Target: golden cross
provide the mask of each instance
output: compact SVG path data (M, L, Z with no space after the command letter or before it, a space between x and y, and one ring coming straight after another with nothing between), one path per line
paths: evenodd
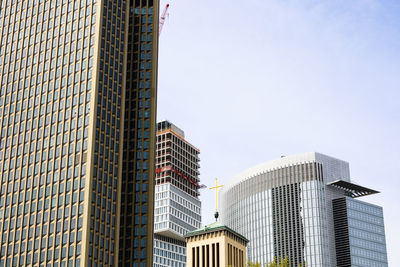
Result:
M211 187L208 189L215 189L216 195L216 212L218 212L218 189L224 186L222 185L218 185L217 178L215 180L215 187Z

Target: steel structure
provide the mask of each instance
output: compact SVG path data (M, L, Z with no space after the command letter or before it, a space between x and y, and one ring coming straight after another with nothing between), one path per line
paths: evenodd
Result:
M163 12L161 18L160 16L159 29L159 35L161 34L163 26L164 25L167 14L167 12L169 8L169 4L166 4L166 5Z

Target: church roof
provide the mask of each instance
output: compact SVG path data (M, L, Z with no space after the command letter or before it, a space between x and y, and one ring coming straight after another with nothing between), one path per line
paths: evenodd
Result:
M250 241L249 240L243 236L225 225L222 224L217 221L213 223L205 226L193 231L189 232L185 235L186 239L188 237L200 235L217 231L225 230L230 232L236 236L244 240L246 243Z

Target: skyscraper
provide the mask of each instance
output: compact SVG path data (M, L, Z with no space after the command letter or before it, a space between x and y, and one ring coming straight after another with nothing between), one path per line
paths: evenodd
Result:
M354 199L350 197L344 197L333 200L333 207L335 234L335 240L337 260L337 267L357 266L361 267L384 266L388 266L387 261L385 235L383 219L383 211L382 207Z
M0 266L133 266L152 266L154 157L158 34L158 1L148 0L51 0L11 1L1 1L0 14L1 45L0 50L0 123L1 127L0 146L0 176L1 182L0 209L0 231L1 237Z
M201 203L199 199L199 156L200 151L195 147L185 140L184 132L176 126L168 121L163 121L158 123L157 128L156 141L156 182L155 191L154 256L154 267L171 266L184 267L186 263L186 245L184 236L187 232L192 231L200 227L201 223Z
M347 162L318 153L305 153L280 158L262 164L249 169L233 178L221 191L221 201L223 206L221 210L222 222L250 240L248 247L248 256L253 261L259 261L264 264L272 261L276 258L288 257L292 267L301 265L318 267L337 266L345 267L352 266L374 266L387 267L387 261L382 208L354 199L379 192L351 183L349 166Z

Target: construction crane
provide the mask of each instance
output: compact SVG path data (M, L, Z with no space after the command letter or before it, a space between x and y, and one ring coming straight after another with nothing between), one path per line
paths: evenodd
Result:
M169 7L169 3L168 5L167 3L162 14L161 19L160 17L159 28L159 35L160 35L165 21L167 13Z

